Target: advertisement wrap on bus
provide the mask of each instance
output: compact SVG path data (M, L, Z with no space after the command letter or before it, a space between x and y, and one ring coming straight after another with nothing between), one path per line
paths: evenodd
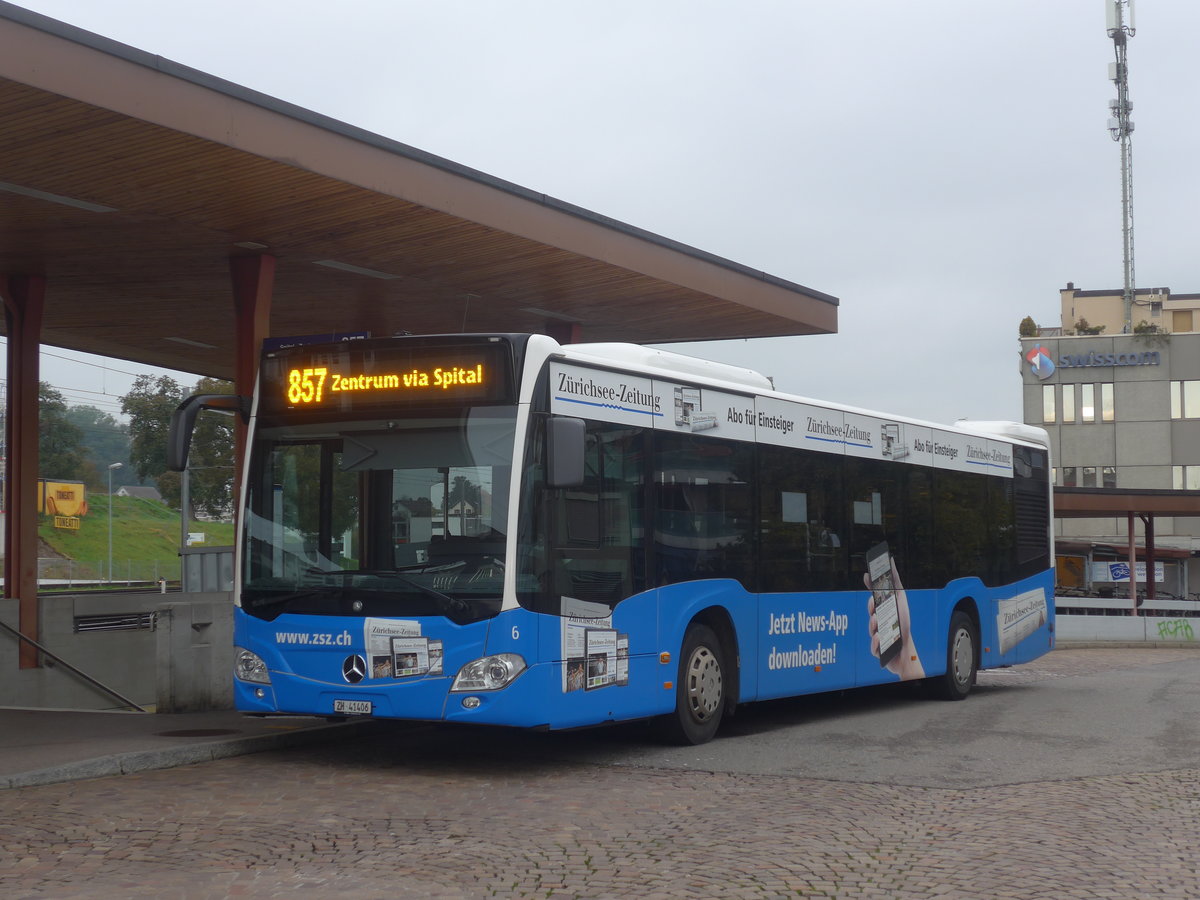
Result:
M235 592L236 704L244 712L383 717L557 729L652 717L671 740L706 742L742 702L918 679L949 700L966 697L979 669L1026 662L1053 648L1050 466L1044 431L1010 423L941 426L784 394L753 371L628 344L561 345L541 335L448 335L370 339L268 350L255 398L192 397L176 412L172 464L185 464L188 435L199 409L231 404L250 422L239 531L239 581Z

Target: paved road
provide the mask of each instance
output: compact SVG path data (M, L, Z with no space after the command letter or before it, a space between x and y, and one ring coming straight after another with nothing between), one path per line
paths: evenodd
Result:
M491 897L501 897L1196 898L1200 891L1200 651L1188 650L1062 650L1028 667L983 675L977 695L958 705L926 700L903 688L754 706L720 739L700 748L658 747L636 726L554 735L387 726L358 743L301 748L136 775L13 790L0 794L0 895L16 897Z

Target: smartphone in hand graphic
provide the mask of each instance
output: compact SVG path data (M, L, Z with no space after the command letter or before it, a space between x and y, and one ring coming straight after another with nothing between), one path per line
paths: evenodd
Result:
M874 600L874 614L879 645L879 658L881 666L886 666L899 654L902 644L902 637L892 559L885 541L871 548L867 555L868 577Z

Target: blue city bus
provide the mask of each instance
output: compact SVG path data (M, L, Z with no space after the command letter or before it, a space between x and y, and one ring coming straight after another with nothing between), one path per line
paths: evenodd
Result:
M172 426L172 465L183 467L196 414L203 408L237 409L249 423L238 532L235 628L235 700L245 713L356 716L553 729L653 718L674 741L703 743L745 702L908 680L924 682L938 696L963 699L980 670L1028 661L1054 648L1050 466L1045 431L1013 423L971 423L948 427L786 395L757 372L632 344L560 344L543 335L493 334L368 338L266 351L254 398L197 396L181 404Z

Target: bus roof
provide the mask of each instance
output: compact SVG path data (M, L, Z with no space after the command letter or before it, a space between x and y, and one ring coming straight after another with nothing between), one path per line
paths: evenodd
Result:
M960 419L952 424L938 423L893 413L863 408L828 400L823 400L776 390L771 378L755 370L678 353L630 343L609 342L561 345L562 355L570 361L625 368L648 374L658 373L679 379L706 381L711 387L746 391L877 418L883 418L925 427L982 435L1014 443L1021 443L1049 448L1049 438L1045 429L1010 421Z

